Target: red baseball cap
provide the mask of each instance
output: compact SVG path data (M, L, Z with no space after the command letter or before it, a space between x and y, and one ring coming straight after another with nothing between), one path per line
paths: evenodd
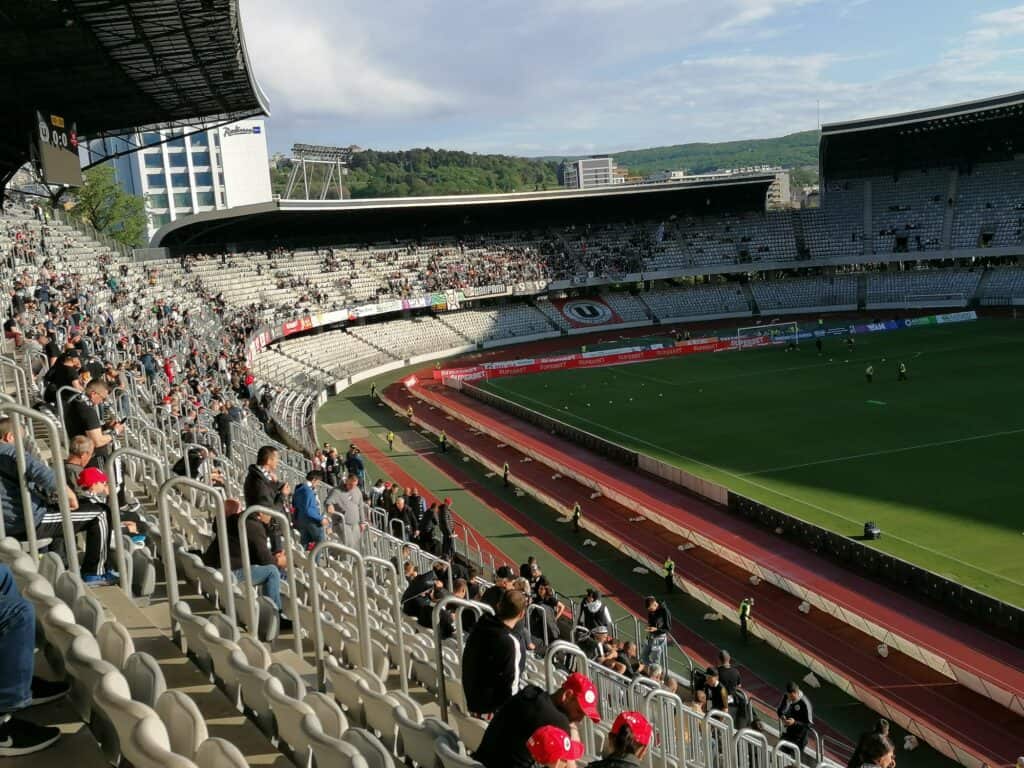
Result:
M601 716L597 708L598 696L595 685L584 675L580 673L572 673L561 686L566 690L574 694L577 702L586 716L595 722L600 722Z
M446 506L451 506L452 504L452 499L449 497L445 497L442 503Z
M109 481L107 475L100 470L94 467L87 467L79 474L78 485L83 488L88 488L100 483L105 483Z
M653 728L647 719L641 713L634 711L624 711L618 715L611 729L611 733L618 734L623 727L627 725L637 742L643 745L649 745L653 732Z
M537 729L525 743L532 758L541 765L547 765L555 763L560 760L577 760L584 754L584 746L579 742L574 740L563 730L555 726L545 725Z

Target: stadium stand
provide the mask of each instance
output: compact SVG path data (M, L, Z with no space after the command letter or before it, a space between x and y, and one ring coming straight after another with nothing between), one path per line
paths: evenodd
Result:
M78 297L85 360L120 361L124 367L114 406L129 424L117 447L140 451L120 457L126 491L141 503L139 520L146 530L144 543L118 536L108 566L119 565L126 597L155 600L158 573L166 579L173 626L192 662L183 681L169 682L154 658L131 650L141 641L120 618L107 618L92 595L117 603L107 587L83 584L74 570L79 558L48 553L38 562L10 537L0 547L23 592L36 606L45 657L71 682L73 703L107 757L122 755L136 765L243 765L254 751L272 749L265 738L303 765L311 753L327 764L361 755L368 764L386 754L428 765L438 740L447 745L445 754L464 755L486 725L469 716L457 682L443 700L456 731L436 719L439 680L433 657L440 652L451 680L458 681L459 644L395 616L401 607L396 575L365 579L362 560L339 557L314 568L305 549L284 530L284 552L294 578L282 586L284 613L279 613L269 592L261 596L230 574L208 565L197 554L216 548L221 504L241 491L248 467L262 445L275 445L281 458L276 476L298 486L313 463L271 440L260 422L280 410L290 391L273 392L249 376L244 360L233 351L220 363L226 338L238 349L252 322L203 291L170 296L150 267L120 261L67 226L38 222L26 208L3 218L4 269L15 288L9 300L27 333L5 340L5 352L20 372L13 399L27 405L42 395L47 368L31 366L42 309L31 297L42 273L58 334L69 348L78 343L68 321L69 298ZM276 374L281 388L297 386L309 361L347 337L350 348L335 358L342 367L355 355L380 346L390 358L449 344L465 344L465 336L434 318L393 322L290 340L256 357L289 361ZM575 667L594 679L606 722L581 729L589 754L596 754L617 709L641 705L639 689L626 677L583 658L575 644L555 644L548 650L551 672L541 657L527 659L526 679L551 689ZM224 701L248 714L237 739L210 738L192 688L197 679L214 680ZM325 641L321 665L329 694L320 694L310 671L275 660L270 651L294 643L300 628ZM358 541L363 556L394 557L405 543L386 534L386 511L365 506L360 513L372 524ZM692 734L730 733L714 718L686 713L680 700L671 697L650 710L652 716L687 722ZM182 488L160 483L193 441L204 445L211 458L195 467L196 479L179 478ZM58 455L69 435L56 426L56 442L41 429L49 416L25 416L34 425L37 460ZM467 538L457 562L494 574L495 556ZM531 332L537 310L512 306L500 325ZM647 316L639 299L622 294L611 302L628 317ZM219 401L237 411L226 436L214 418ZM435 543L410 553L423 573L432 568ZM680 734L658 745L662 761L682 749ZM86 279L108 287L79 296ZM820 738L807 759L823 763ZM750 746L771 759L767 743ZM321 590L303 574L317 573ZM201 598L180 599L193 588ZM295 418L312 419L308 406ZM405 695L415 685L416 702Z
M1009 304L1016 300L1024 299L1024 269L1009 267L995 267L989 271L980 300L983 304L996 306Z
M683 289L657 289L643 295L643 300L659 320L666 321L698 317L703 315L716 316L747 314L751 312L750 303L739 284L705 284Z
M449 314L441 318L445 323L471 342L480 343L551 333L554 328L544 315L533 306L516 304L493 309L471 309Z
M941 250L944 218L948 204L950 184L950 172L939 169L905 174L898 177L875 177L870 180L871 209L873 240L873 253L879 255L903 251Z
M776 311L786 309L797 310L815 308L855 309L857 305L856 294L856 276L840 275L820 277L796 277L780 280L751 282L750 287L759 307L763 310Z
M960 174L952 243L953 248L1017 246L1024 240L1024 163L1015 162L983 163L976 165L971 172Z
M963 306L976 292L983 270L936 269L938 270L925 270L872 272L867 275L867 303L868 307L885 306L905 306L917 304L930 304L934 306L949 304Z

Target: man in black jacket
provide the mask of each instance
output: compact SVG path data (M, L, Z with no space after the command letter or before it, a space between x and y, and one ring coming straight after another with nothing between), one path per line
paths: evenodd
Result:
M451 560L454 555L454 529L453 518L451 512L452 498L446 497L441 505L438 509L438 522L442 537L441 557L447 560Z
M517 692L519 685L519 661L523 651L512 630L525 615L527 603L526 595L518 590L509 590L504 593L494 615L487 614L480 618L466 642L462 660L462 679L469 713L477 717L489 717Z
M254 587L262 587L263 594L273 602L280 613L281 607L280 584L281 577L275 554L271 550L269 544L270 533L269 526L271 518L267 515L256 513L250 515L245 522L250 565L250 577ZM240 581L244 580L239 523L241 516L241 506L236 499L229 499L224 503L227 516L227 537L230 566L235 578ZM203 560L206 565L215 568L221 568L220 552L218 536L216 535L204 554ZM286 618L282 615L282 630L288 627Z
M777 709L777 713L785 728L783 738L797 746L802 754L807 742L810 728L813 724L813 715L810 701L805 697L795 681L789 681L786 687L786 691Z
M256 464L250 465L244 483L243 490L246 509L257 504L276 511L281 510L287 497L292 492L287 482L278 482L276 473L279 462L279 451L273 446L265 445L258 450ZM269 526L272 553L274 552L279 565L283 566L283 538L275 521L271 520Z
M244 482L244 496L246 508L255 505L260 505L275 510L281 509L285 498L292 492L288 484L277 482L276 473L279 462L279 451L273 446L266 445L260 448L257 455L256 463L250 466Z
M401 597L403 613L412 617L418 617L425 605L429 605L431 595L435 589L445 589L447 574L443 563L435 563L431 569L422 574L418 574L411 578L408 586Z
M534 762L526 746L527 739L542 725L553 725L563 730L573 738L578 739L575 724L588 717L595 722L601 721L596 686L580 672L569 675L558 691L549 694L537 686L531 684L510 698L498 711L492 719L474 756L476 760L488 768L532 768Z

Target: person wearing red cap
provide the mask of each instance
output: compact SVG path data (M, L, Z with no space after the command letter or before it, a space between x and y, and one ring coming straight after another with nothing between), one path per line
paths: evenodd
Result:
M526 745L527 740L541 727L547 725L554 726L570 734L574 734L574 725L587 717L596 722L600 721L597 690L593 683L583 674L573 672L556 692L549 694L538 686L529 685L509 699L497 712L489 724L474 758L488 768L531 768L533 760Z
M610 753L602 760L590 764L589 768L635 768L641 765L651 743L653 732L651 724L640 712L626 711L620 714L614 722L609 734Z
M584 748L581 742L572 739L568 733L555 726L546 725L537 729L527 741L527 750L537 765L547 768L568 768L584 754Z

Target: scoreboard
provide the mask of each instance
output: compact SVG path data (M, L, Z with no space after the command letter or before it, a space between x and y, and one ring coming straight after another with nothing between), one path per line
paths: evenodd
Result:
M63 116L37 111L34 143L37 151L36 157L41 169L43 181L48 184L66 186L82 186L82 174L78 151L78 139L74 123L66 120Z

